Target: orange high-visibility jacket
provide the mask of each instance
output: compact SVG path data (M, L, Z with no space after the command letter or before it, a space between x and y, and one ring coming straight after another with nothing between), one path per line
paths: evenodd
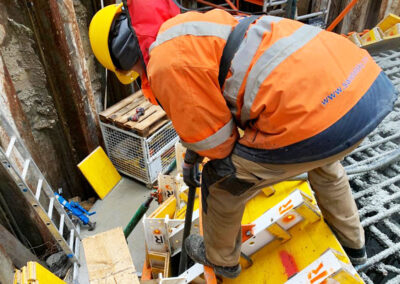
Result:
M229 74L221 91L218 81L220 59L228 36L238 22L236 18L220 9L205 13L189 12L170 19L161 26L156 41L150 46L150 58L147 68L147 76L151 89L171 120L184 145L202 155L214 159L224 158L231 153L237 140L242 146L269 151L281 150L321 134L340 120L361 100L382 71L365 50L360 49L347 39L339 35L292 20L270 16L262 16L249 27L246 36L232 60ZM244 135L239 139L237 127L244 129Z

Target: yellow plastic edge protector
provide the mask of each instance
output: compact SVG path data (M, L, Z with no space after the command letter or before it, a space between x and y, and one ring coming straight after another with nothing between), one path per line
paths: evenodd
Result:
M77 165L79 169L91 185L101 199L103 199L114 187L122 178L102 148L99 146L81 162Z

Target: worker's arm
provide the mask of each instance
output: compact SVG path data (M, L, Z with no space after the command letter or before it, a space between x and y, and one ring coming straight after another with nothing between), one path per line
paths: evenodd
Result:
M238 137L236 126L229 109L221 93L218 83L218 71L204 67L188 66L183 67L181 64L176 68L170 67L174 64L164 64L159 61L155 65L150 62L148 72L151 89L173 123L174 127L181 139L184 146L203 156L213 159L221 159L227 157L232 151L234 145Z

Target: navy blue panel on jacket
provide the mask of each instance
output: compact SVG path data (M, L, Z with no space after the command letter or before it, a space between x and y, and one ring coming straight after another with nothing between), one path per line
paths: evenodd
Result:
M255 162L277 164L281 164L298 163L314 161L326 158L341 152L352 146L372 132L378 125L392 110L397 97L397 92L393 85L385 74L382 71L377 78L365 94L359 101L349 112L333 125L324 131L312 137L297 143L284 147L272 150L257 149L244 146L238 143L235 147L234 153L242 157Z

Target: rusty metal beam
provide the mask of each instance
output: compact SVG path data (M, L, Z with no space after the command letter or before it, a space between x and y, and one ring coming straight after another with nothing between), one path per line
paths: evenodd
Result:
M85 55L82 48L77 24L72 1L40 0L28 5L28 12L32 17L32 25L35 31L37 41L42 51L42 60L44 61L48 78L51 83L52 94L56 103L56 107L62 121L65 131L69 137L69 142L79 158L83 158L92 150L99 145L100 130L99 123L94 104L93 93L90 82L89 74L84 61Z
M64 139L68 149L64 149L62 154L69 168L74 167L93 150L99 145L103 144L102 140L90 77L86 64L84 51L82 45L72 0L61 1L51 0L39 0L34 2L26 2L26 10L29 17L42 62L46 73L50 91L60 122ZM80 176L81 188L66 189L72 191L72 195L78 195L85 199L91 191L86 181Z
M13 221L13 226L22 242L30 244L33 246L39 246L37 252L44 255L52 250L56 245L46 227L41 227L38 222L39 218L33 209L25 202L19 188L14 184L10 180L7 173L5 173L3 167L0 167L0 194L2 198L0 204L4 212L8 214L7 218ZM18 98L8 70L4 62L2 55L0 51L0 98L1 108L3 112L7 116L9 123L13 125L18 132L20 136L24 141L28 142L27 145L33 159L41 161L37 146L34 141L30 124L26 117ZM0 128L0 145L4 146L8 144L8 137ZM22 167L22 161L18 161L20 162Z
M63 55L69 75L69 82L72 88L72 98L76 107L77 113L80 119L80 124L82 128L87 149L90 151L94 150L99 144L101 133L99 124L99 120L95 106L94 100L94 96L90 80L90 76L85 61L85 54L82 46L79 28L77 22L73 2L72 0L54 1L48 1L50 8L54 26L57 32L59 47L62 51Z

